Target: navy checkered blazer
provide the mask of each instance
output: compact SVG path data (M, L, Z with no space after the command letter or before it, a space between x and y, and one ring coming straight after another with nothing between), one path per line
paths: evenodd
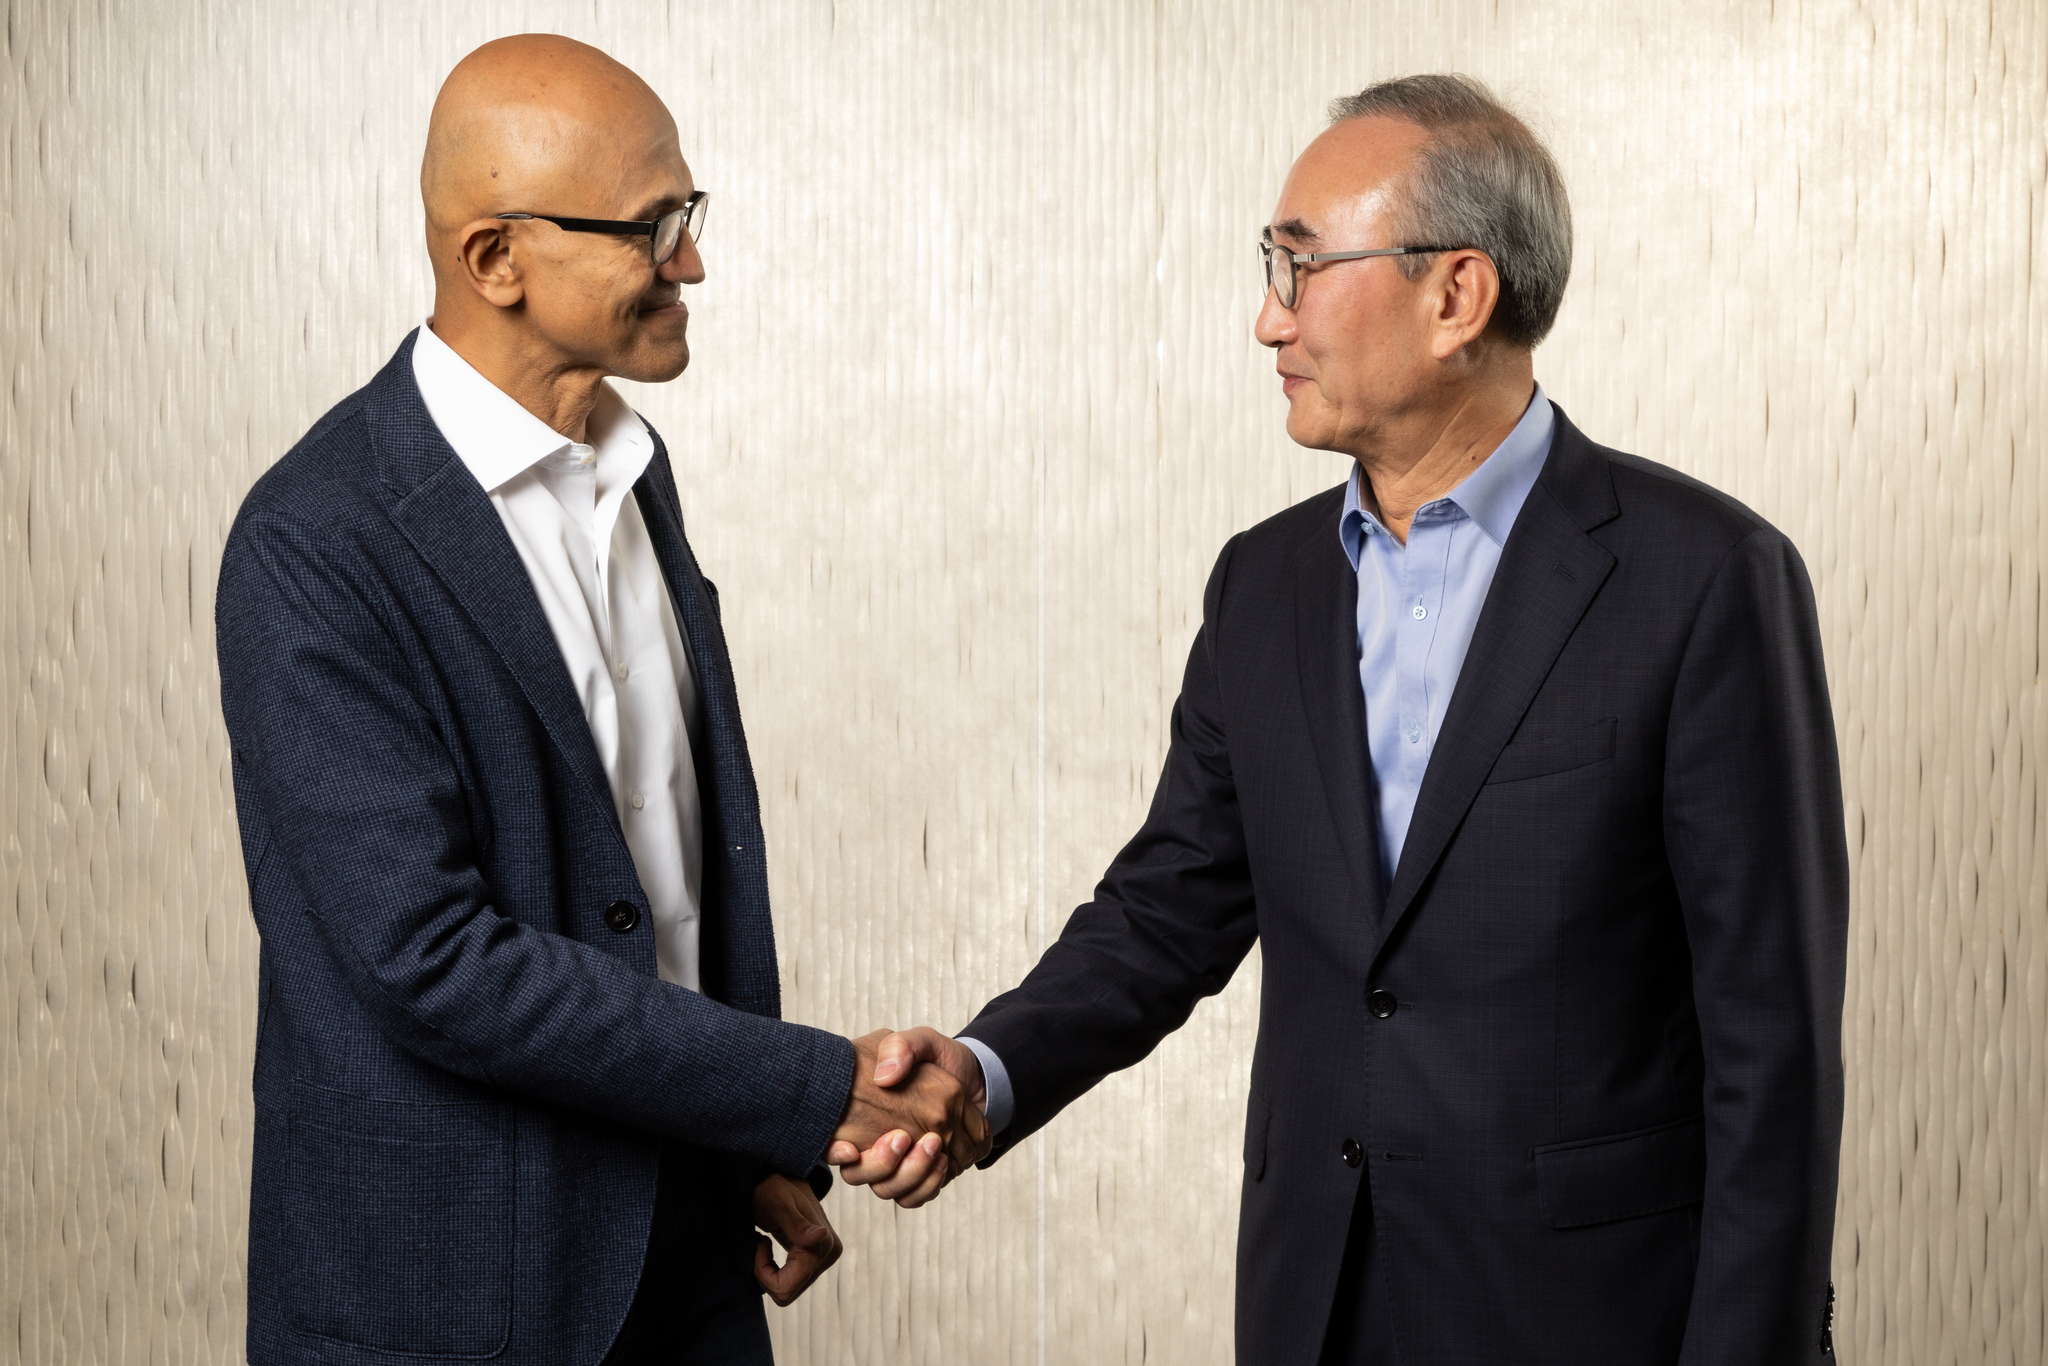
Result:
M500 1364L596 1361L625 1315L642 1267L663 1139L703 1148L706 1180L753 1181L770 1169L811 1177L848 1096L854 1057L846 1039L782 1021L759 810L714 591L693 560L663 445L634 489L696 664L706 740L697 762L706 818L702 995L657 980L649 913L586 721L535 592L491 502L427 415L412 374L410 336L376 378L325 416L249 493L227 542L217 598L218 652L243 849L261 944L248 1280L250 1360L379 1364L485 1357Z

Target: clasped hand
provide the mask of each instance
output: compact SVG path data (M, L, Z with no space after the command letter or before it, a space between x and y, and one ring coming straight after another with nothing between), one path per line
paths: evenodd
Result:
M969 1048L923 1027L902 1034L883 1029L853 1041L857 1058L849 1104L825 1156L848 1184L872 1186L877 1196L911 1209L930 1201L949 1180L986 1156L993 1142L983 1113L984 1087L979 1064Z

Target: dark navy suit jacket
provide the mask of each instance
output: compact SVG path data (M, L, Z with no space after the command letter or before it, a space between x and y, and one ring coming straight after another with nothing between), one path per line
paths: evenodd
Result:
M244 853L261 944L248 1289L251 1362L401 1363L486 1358L508 1365L598 1361L624 1317L641 1273L663 1140L700 1148L706 1182L749 1185L770 1169L810 1177L845 1105L854 1061L846 1039L782 1022L759 810L716 601L688 546L663 445L634 489L695 663L703 712L704 995L657 980L649 912L582 709L534 589L492 503L428 417L412 375L410 337L370 384L332 410L250 491L227 541L217 601L218 651Z
M1794 1363L1822 1359L1842 1096L1839 1032L1845 958L1847 865L1835 742L1810 585L1794 548L1746 508L1671 470L1591 444L1560 413L1552 452L1503 550L1386 896L1382 896L1355 636L1356 579L1339 545L1340 487L1234 537L1218 559L1172 721L1170 751L1148 820L1034 971L964 1029L1005 1061L1017 1104L997 1157L1110 1071L1132 1065L1228 978L1257 939L1264 983L1245 1138L1236 1322L1239 1361L1307 1366L1318 1358L1361 1182L1380 1242L1367 1294L1386 1295L1400 1360L1430 1366Z

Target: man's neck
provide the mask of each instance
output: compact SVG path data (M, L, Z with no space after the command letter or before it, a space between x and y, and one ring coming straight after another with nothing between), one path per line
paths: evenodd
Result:
M558 357L540 354L527 337L506 338L495 329L466 326L463 320L437 307L427 324L444 343L485 378L560 435L575 443L587 442L589 420L606 374L595 367L567 364Z
M1363 472L1361 501L1403 545L1418 508L1455 490L1498 448L1521 420L1534 392L1533 374L1525 373L1457 393L1450 404L1430 409L1379 434L1367 449L1353 453Z

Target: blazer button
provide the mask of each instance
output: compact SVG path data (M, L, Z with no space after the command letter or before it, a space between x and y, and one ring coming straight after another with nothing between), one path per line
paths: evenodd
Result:
M1387 1019L1396 1013L1398 1002L1394 994L1383 988L1378 988L1371 991L1366 999L1370 1013L1380 1019Z
M1364 1157L1364 1151L1361 1144L1355 1138L1346 1138L1343 1142L1340 1150L1342 1159L1348 1167L1356 1168L1360 1166Z
M639 908L631 902L623 900L611 902L604 914L605 922L609 928L618 933L626 933L632 931L638 924L640 915Z

